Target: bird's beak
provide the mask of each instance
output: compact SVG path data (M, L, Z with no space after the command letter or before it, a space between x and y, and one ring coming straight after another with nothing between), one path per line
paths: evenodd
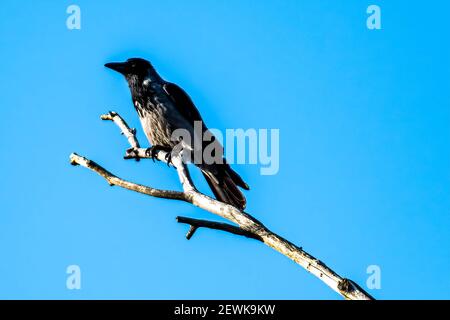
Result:
M119 63L114 62L110 63L106 63L104 66L120 73L124 75L126 74L126 63Z

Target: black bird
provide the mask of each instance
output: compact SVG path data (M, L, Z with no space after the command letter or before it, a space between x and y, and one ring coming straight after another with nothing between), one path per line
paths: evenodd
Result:
M182 146L183 156L189 153L189 159L195 158L194 153L199 151L203 158L203 151L211 144L212 149L217 150L216 155L212 151L213 158L220 161L194 161L195 165L200 168L208 184L218 200L242 210L246 207L246 199L238 187L249 190L248 186L236 172L227 163L223 155L223 148L208 130L202 119L200 114L191 99L185 91L175 84L164 81L149 61L139 58L131 58L125 62L104 64L105 66L120 73L125 76L131 92L133 103L138 114L144 131L151 145L150 151L153 156L157 150L172 152L176 146ZM201 121L200 130L208 135L212 138L206 142L201 138L200 148L195 141L196 137L194 121ZM176 129L183 129L191 135L190 141L172 139Z

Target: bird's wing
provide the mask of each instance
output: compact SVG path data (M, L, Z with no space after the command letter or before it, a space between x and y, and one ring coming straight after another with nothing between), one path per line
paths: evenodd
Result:
M202 169L202 171L209 185L216 197L219 200L232 205L242 210L246 207L246 199L237 186L241 187L248 190L248 186L237 173L233 171L226 162L225 163L216 165L211 165ZM195 106L191 99L185 91L175 84L167 82L162 87L173 102L173 104L177 110L186 120L192 124L195 121L202 121L203 131L207 130L199 112ZM213 135L211 138L211 142L204 141L204 146L210 143L214 143L218 144L217 150L220 150L220 157L223 157L223 148ZM212 153L213 158L217 156ZM217 148L213 148L214 152Z
M192 101L188 94L181 88L177 85L169 82L166 82L163 86L163 88L167 94L174 103L173 103L175 107L182 116L193 125L194 121L203 121L199 112Z

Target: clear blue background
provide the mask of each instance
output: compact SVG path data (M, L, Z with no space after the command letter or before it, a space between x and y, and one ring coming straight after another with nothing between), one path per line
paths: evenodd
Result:
M1 146L0 169L0 298L60 298L64 299L119 298L190 298L341 299L336 293L285 257L258 242L211 230L201 230L188 242L184 237L187 227L176 223L175 215L219 219L188 204L151 198L107 185L105 181L88 170L69 166L68 155L74 151L93 159L122 177L161 188L180 188L174 171L161 163L125 161L121 159L127 144L114 125L100 121L99 116L109 110L119 111L133 127L140 128L124 79L103 67L103 63L138 56L149 59L166 79L178 83L190 93L211 128L280 128L280 174L261 177L258 165L233 166L250 184L248 211L275 231L304 248L342 274L365 286L368 265L380 265L382 289L369 291L377 298L450 298L449 254L450 164L450 62L448 17L450 6L446 1L244 1L75 1L81 8L82 29L70 31L66 27L68 1L0 1L0 138ZM374 3L382 7L382 31L371 31L366 28L366 7ZM66 290L66 266L77 263L82 270L82 290ZM207 191L204 181L197 178L200 189ZM146 142L140 130L141 143Z

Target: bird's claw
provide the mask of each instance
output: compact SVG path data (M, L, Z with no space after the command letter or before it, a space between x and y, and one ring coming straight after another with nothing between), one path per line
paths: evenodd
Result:
M172 150L169 148L164 147L155 145L149 148L147 148L145 152L146 156L150 158L154 161L155 161L155 159L159 160L157 156L159 151L163 151L167 153L166 154L164 158L167 163L167 164L169 167L171 163L172 165Z
M172 154L171 152L167 152L165 156L165 159L168 167L169 165L169 168L171 163L172 165Z
M161 149L155 146L153 146L151 147L146 149L145 154L153 160L154 163L156 158L157 160L157 154Z

